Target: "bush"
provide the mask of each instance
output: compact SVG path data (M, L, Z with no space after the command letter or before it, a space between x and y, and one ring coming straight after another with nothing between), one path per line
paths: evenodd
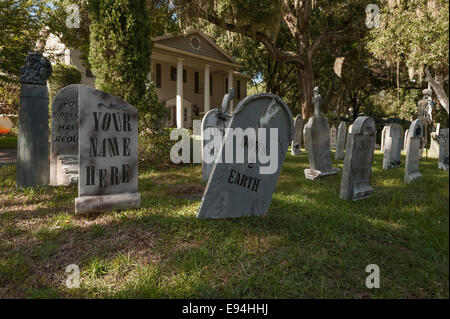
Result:
M48 80L49 84L49 102L53 101L54 96L63 88L69 85L74 84L79 84L81 81L81 73L75 66L71 65L67 65L60 63L56 63L58 64L53 65L53 70L52 74Z

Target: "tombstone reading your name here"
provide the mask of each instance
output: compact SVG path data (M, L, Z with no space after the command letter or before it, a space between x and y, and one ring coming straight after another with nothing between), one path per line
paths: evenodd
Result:
M286 155L288 147L293 138L294 125L292 113L285 103L278 97L271 94L262 93L247 97L239 102L234 112L228 128L225 134L225 142L222 146L216 159L197 214L197 218L229 218L254 215L261 216L267 213ZM220 161L222 153L225 153L226 162ZM241 156L237 156L240 152Z
M400 125L396 124L391 124L386 127L385 135L384 150L383 165L383 169L391 169L400 166L401 161L402 137L402 131Z
M415 180L420 179L422 175L420 174L419 169L419 155L421 144L421 140L423 136L423 128L421 120L416 120L412 122L410 127L407 139L406 152L405 173L405 177L404 179L407 184Z
M338 128L338 131L336 145L335 159L338 160L344 159L344 151L346 142L347 134L347 123L343 122L341 122Z
M75 200L75 213L84 213L115 209L139 208L141 199L138 190L138 113L133 106L116 97L81 84L78 89L79 111L79 173L78 196Z
M50 161L50 185L55 186L66 186L78 183L78 116L79 112L78 107L78 89L79 85L69 85L58 92L54 98L51 109L51 138Z
M355 120L352 133L349 133L347 143L340 189L340 198L354 201L368 197L373 194L373 189L370 184L372 170L373 156L376 139L376 128L374 119L371 117L361 116Z
M302 115L300 114L296 116L294 123L294 136L291 147L291 155L301 155L301 143L303 136L303 122Z

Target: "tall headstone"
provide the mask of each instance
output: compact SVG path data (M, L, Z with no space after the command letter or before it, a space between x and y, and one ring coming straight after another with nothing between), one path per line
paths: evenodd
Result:
M404 134L403 149L406 153L406 147L407 141L409 130L408 128L407 130L405 130Z
M338 160L344 159L344 153L347 136L347 123L345 122L341 122L338 128L337 140L336 145L335 159Z
M330 146L331 150L332 150L336 149L337 131L337 130L334 123L330 129Z
M440 130L439 139L439 152L438 167L439 169L443 169L444 171L449 172L449 130L448 128L446 129L442 129Z
M88 86L80 85L78 89L79 113L79 173L78 196L75 200L75 213L85 213L116 209L139 208L141 200L138 191L138 112L133 106L114 96L94 89Z
M207 185L196 218L225 218L255 215L259 216L267 214L271 201L286 155L288 147L293 138L294 130L293 116L287 105L277 96L265 93L261 93L247 97L239 102L234 112L221 149L218 158L225 152L226 156L230 156L230 150L234 151L230 161L222 162L216 161ZM270 156L274 156L278 161L266 163L260 161L260 153L268 155L277 147L277 153ZM265 141L250 134L241 134L237 132L257 132L261 128L265 128ZM236 152L238 148L245 151L242 160L237 160ZM248 154L248 150L254 150L258 155L256 159Z
M386 135L386 131L388 127L389 126L384 126L381 133L381 152L385 153L384 152L385 142Z
M438 124L438 125L435 132L431 132L430 137L430 147L429 151L428 156L434 158L439 158L439 142L440 128L440 124Z
M79 85L74 84L61 89L54 98L51 109L51 137L50 160L50 185L55 186L66 186L78 183L78 116L79 112L78 107L78 89Z
M414 121L413 121L409 129L406 148L405 176L404 180L407 184L422 177L419 171L419 153L421 145L421 140L423 137L423 128L422 123L419 119Z
M294 155L301 155L301 143L303 136L303 119L301 114L300 114L296 116L294 123L294 136L291 147L291 154Z
M396 124L391 124L386 127L385 135L384 152L383 165L383 169L391 169L400 166L401 161L402 135L402 131L400 125Z
M230 104L234 96L234 91L230 89L230 93L225 95L222 104L222 109L212 109L205 115L202 121L202 139L201 137L202 145L202 177L205 182L210 176L216 157L220 150L221 144L215 143L215 137L219 137L222 142L225 134L225 128L227 128L231 119L230 110ZM210 129L210 135L206 136L207 129ZM207 155L203 153L207 151Z
M356 119L352 132L348 136L340 189L340 198L354 201L368 197L372 195L374 191L370 184L371 178L374 149L376 138L376 128L374 119L371 117L361 116Z
M314 115L309 120L305 127L305 132L307 140L309 161L310 167L304 171L306 179L314 180L320 177L337 173L340 170L337 168L333 168L332 165L330 147L330 128L328 124L328 121L325 115L319 111L320 96L318 92L318 87L315 87L313 100L315 107Z
M48 95L47 80L53 71L50 62L39 53L29 52L26 58L26 65L20 68L20 80L21 84L20 95L19 127L17 153L16 174L16 187L21 188L48 185L49 181L49 152L48 141L49 137L48 130Z

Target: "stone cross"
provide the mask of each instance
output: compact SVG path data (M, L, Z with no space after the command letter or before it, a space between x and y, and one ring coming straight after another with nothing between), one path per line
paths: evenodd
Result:
M422 177L419 171L419 155L421 140L423 137L423 126L421 121L418 119L413 121L409 129L406 146L405 178L404 179L407 184Z
M291 147L291 155L301 155L301 143L303 136L303 122L302 115L300 114L296 116L294 123L294 136Z
M402 138L402 130L399 124L391 124L386 127L385 136L384 150L383 165L383 169L391 169L400 166L401 160Z
M370 184L372 170L373 156L376 139L376 128L374 119L371 117L361 116L356 119L352 132L348 134L348 138L347 143L340 189L340 198L354 201L368 197L372 195L374 191Z
M344 153L347 136L347 123L345 122L341 122L338 128L337 138L336 147L335 158L336 160L340 160L344 159Z

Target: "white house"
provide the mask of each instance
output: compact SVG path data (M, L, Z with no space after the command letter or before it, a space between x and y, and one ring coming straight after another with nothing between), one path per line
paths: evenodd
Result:
M170 127L177 127L192 128L192 120L201 119L211 108L220 108L223 97L232 87L236 92L232 107L247 95L247 81L251 78L238 72L241 67L228 53L223 50L210 38L200 31L191 31L186 33L175 35L166 35L153 39L153 46L151 60L151 72L149 76L155 84L158 97L161 102L165 102L167 107L171 109L170 114L166 121L166 125ZM95 86L95 79L91 72L84 67L80 60L80 51L66 48L56 37L50 36L46 44L46 52L52 52L62 63L75 65L82 72L82 84Z

